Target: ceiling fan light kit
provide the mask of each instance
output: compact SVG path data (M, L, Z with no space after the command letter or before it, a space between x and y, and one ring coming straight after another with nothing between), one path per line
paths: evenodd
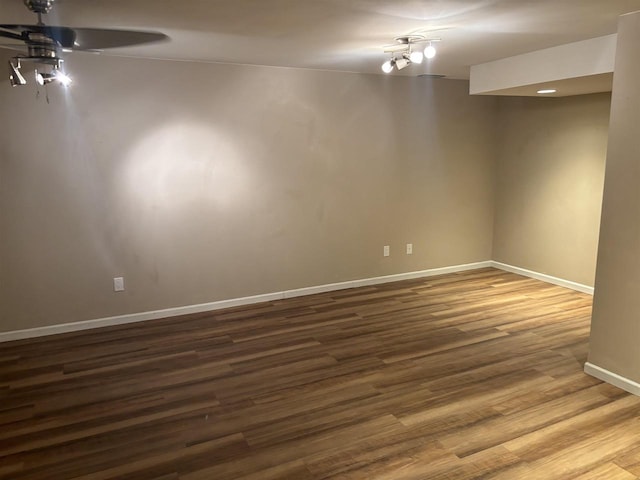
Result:
M436 49L432 43L442 41L438 38L427 38L422 35L407 35L394 38L398 45L386 46L384 52L390 54L391 58L382 64L382 71L387 74L392 72L395 67L398 71L403 69L412 64L421 64L425 59L431 59L435 57L436 53ZM421 44L428 43L426 47L422 50ZM421 47L416 50L416 46Z
M71 84L71 79L62 69L62 54L75 51L89 51L94 52L109 48L123 47L167 40L167 36L161 33L142 31L83 28L74 28L63 26L47 26L41 18L52 10L55 0L23 0L26 7L38 17L37 25L0 24L0 36L17 42L6 47L26 50L26 54L20 54L9 60L9 79L12 87L26 85L27 81L20 71L24 62L36 63L35 74L36 83L40 86L55 82L66 87Z
M10 73L10 77L9 75L10 82L13 87L21 85L26 85L26 80L23 76L20 71L21 65L19 57L14 65L14 60L9 60Z

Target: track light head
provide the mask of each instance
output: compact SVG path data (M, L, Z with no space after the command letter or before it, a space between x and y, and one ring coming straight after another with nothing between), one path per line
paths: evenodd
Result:
M411 62L407 59L403 57L396 60L396 68L399 70L401 70L407 67L410 63Z

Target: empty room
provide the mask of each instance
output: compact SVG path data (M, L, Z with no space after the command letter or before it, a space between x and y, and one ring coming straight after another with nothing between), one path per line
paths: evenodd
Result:
M6 67L0 97L0 480L47 479L263 480L640 479L640 91L640 0L233 0L109 0L0 0L0 59Z

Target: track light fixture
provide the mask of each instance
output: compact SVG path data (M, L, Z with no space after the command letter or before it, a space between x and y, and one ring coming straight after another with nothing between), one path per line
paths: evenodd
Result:
M51 58L53 59L43 58L34 59L27 57L15 57L9 60L10 74L9 79L12 86L20 86L28 84L26 80L20 71L21 67L21 61L30 61L45 65L51 65L50 71L46 72L35 69L35 79L37 84L41 86L48 84L54 81L64 86L69 86L72 82L71 78L62 71L61 67L63 60L58 58Z
M391 58L383 63L382 67L382 71L387 74L392 72L395 66L396 70L401 70L412 64L421 64L425 58L430 59L434 58L436 54L436 50L432 42L438 42L442 39L429 39L421 35L409 35L394 38L398 45L389 46L385 48L385 53L391 54ZM415 48L416 44L420 44L428 42L428 44L424 50Z

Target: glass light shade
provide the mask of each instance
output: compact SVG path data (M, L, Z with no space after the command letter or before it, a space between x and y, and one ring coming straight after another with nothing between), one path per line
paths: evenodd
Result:
M431 59L435 57L436 55L436 50L434 46L430 44L430 45L427 46L424 51L424 56L429 59Z
M72 79L69 76L62 72L56 69L55 73L55 77L60 83L61 84L66 87L70 85L72 83Z
M422 52L418 51L412 51L410 55L410 59L412 63L420 64L423 62L424 56Z
M382 71L385 73L391 73L393 69L393 65L391 61L389 60L385 62L384 62L382 66Z

